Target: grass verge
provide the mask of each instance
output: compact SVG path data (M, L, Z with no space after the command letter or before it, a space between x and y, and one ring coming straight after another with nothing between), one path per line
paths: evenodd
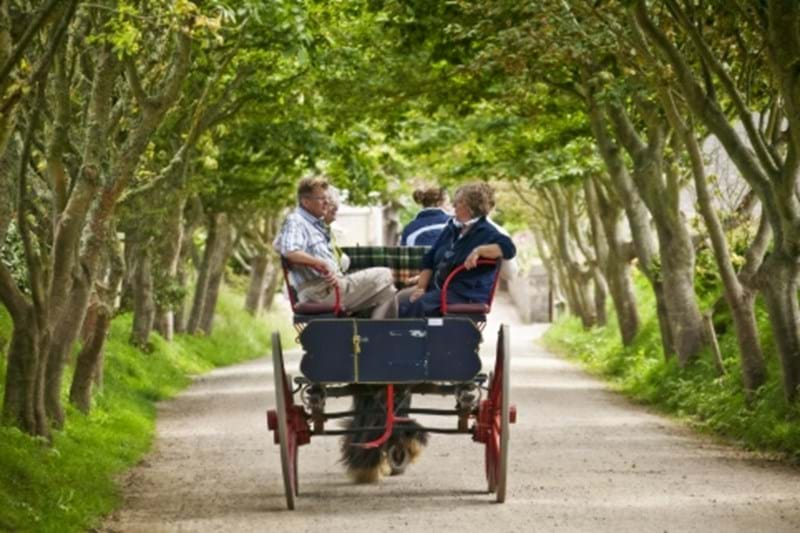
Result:
M225 289L221 294L212 335L206 337L178 336L171 344L154 334L151 353L141 352L127 343L131 324L131 315L122 315L114 319L106 344L105 382L103 390L96 395L91 413L87 416L68 406L66 429L55 435L52 445L30 437L13 428L0 427L0 531L82 531L97 525L101 517L117 506L119 494L113 477L133 465L149 450L154 436L155 420L155 402L171 397L188 385L193 375L263 355L268 352L271 330L281 329L284 346L293 346L295 337L289 316L278 312L256 319L242 311L242 297ZM10 320L0 305L0 341L10 338ZM4 389L5 359L0 355L0 392Z
M716 329L725 331L718 337L726 371L721 377L714 368L710 352L704 352L698 360L686 368L679 368L675 359L664 360L653 297L645 282L638 280L637 294L642 323L641 330L630 347L622 346L614 314L606 327L584 330L576 317L562 317L545 333L544 342L548 347L580 362L589 371L608 380L613 388L634 399L677 417L705 432L722 437L748 449L771 453L794 462L800 462L800 406L785 404L781 382L781 371L766 315L759 303L757 310L757 319L768 367L769 378L749 402L743 391L738 347L732 325L725 315L715 318Z

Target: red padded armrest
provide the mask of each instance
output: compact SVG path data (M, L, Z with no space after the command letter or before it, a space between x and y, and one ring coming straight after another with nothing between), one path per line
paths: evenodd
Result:
M447 304L447 290L454 277L467 268L462 264L453 269L444 282L441 293L441 299L440 303L442 315L459 313L470 314L487 314L490 312L493 299L499 279L500 264L499 260L493 259L479 259L476 265L496 265L493 283L487 303Z
M336 310L335 304L327 304L312 302L303 302L295 305L293 309L295 314L310 315L325 314L330 313L339 314ZM344 312L344 309L340 307L339 311Z
M454 314L488 314L490 311L490 305L483 303L456 303L447 305L447 313Z
M297 295L294 288L291 284L289 278L289 271L294 265L287 257L281 256L281 263L292 310L294 314L319 314L332 313L338 316L346 311L341 306L340 290L337 284L334 287L335 300L333 305L313 302L297 302ZM321 272L323 269L312 267Z

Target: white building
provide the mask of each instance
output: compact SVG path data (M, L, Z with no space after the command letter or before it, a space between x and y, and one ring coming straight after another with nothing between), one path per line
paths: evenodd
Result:
M378 206L351 206L342 204L339 209L333 227L337 244L341 246L384 246L384 207Z

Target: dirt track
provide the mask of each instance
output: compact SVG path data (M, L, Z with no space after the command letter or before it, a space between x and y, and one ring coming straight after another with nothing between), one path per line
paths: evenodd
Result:
M544 327L516 325L512 309L500 299L487 330L485 369L491 363L497 326L501 321L512 324L512 400L518 407L518 423L512 427L507 503L498 506L484 490L483 449L465 436L434 436L419 460L402 476L389 478L374 486L351 485L338 462L338 440L332 437L316 439L300 449L298 510L286 511L278 451L266 429L264 411L273 405L271 361L266 358L207 374L177 399L161 404L155 450L123 479L125 505L102 525L103 531L323 531L372 532L392 530L436 532L511 531L581 531L636 532L691 531L800 532L800 470L757 458L698 436L607 391L601 383L537 346L534 341ZM451 400L423 399L414 404L450 406Z

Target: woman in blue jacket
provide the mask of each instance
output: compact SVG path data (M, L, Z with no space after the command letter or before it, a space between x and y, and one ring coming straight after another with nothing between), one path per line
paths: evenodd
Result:
M413 197L415 202L423 207L413 220L403 229L400 242L401 246L432 246L452 216L442 208L447 199L446 190L440 186L414 190Z
M470 183L459 188L454 197L455 216L445 227L432 247L423 258L422 271L415 287L403 290L398 295L399 313L401 317L440 316L441 288L449 273L461 263L467 269L454 278L448 288L447 303L474 303L487 302L493 285L495 267L477 264L479 259L512 259L516 253L515 246L509 237L501 232L486 219L494 203L492 189L484 183Z

